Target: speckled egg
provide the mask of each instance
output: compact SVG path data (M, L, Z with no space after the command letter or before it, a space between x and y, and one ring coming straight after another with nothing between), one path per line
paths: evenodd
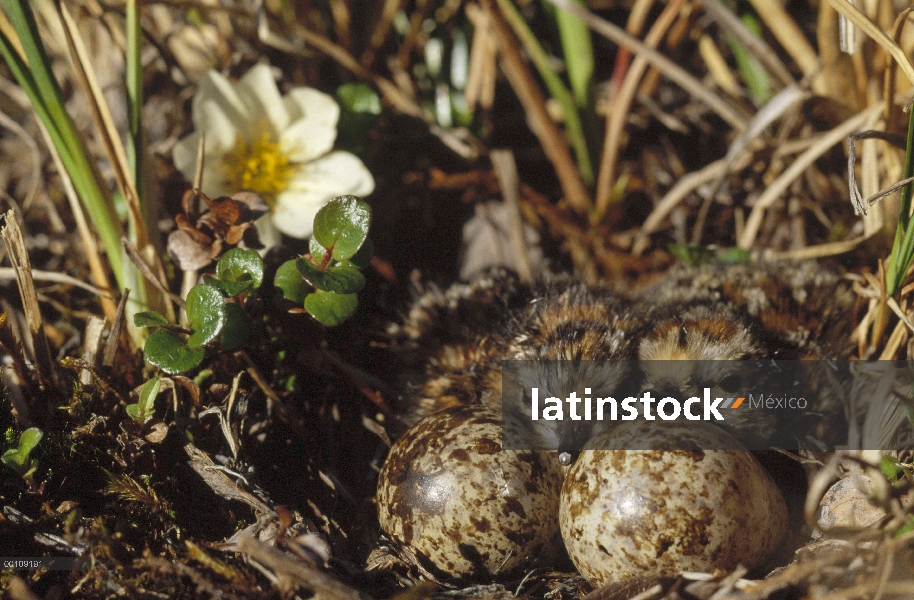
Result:
M387 534L410 548L422 564L434 574L476 580L511 574L527 564L549 545L560 544L558 532L558 503L563 473L554 452L501 451L502 423L500 413L490 408L479 406L460 406L438 412L419 421L394 444L380 473L377 494L380 525Z
M562 489L559 517L562 535L571 558L582 575L595 587L641 575L673 575L686 571L712 572L716 568L728 570L741 564L751 569L761 563L780 543L787 531L787 511L784 499L772 479L750 452L743 450L703 450L707 448L742 448L729 434L707 423L675 423L630 422L602 433L590 440L568 473ZM605 448L665 448L645 450L610 450ZM667 450L672 447L688 450Z

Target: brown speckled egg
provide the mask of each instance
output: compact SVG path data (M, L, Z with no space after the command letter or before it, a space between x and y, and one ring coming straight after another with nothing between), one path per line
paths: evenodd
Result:
M394 444L380 473L377 495L380 524L385 532L411 549L423 565L436 575L480 580L513 573L523 567L550 544L558 543L558 501L563 474L554 452L501 451L502 425L500 413L490 408L479 406L460 406L440 411L416 423Z
M639 421L624 424L593 437L568 473L563 485L559 516L562 535L571 558L582 575L595 587L641 575L671 576L686 571L714 572L715 568L729 570L741 564L751 569L760 564L780 543L787 531L787 508L779 489L752 454L744 450L702 450L706 448L741 447L736 440L717 427L703 423L674 424ZM689 450L610 450L605 448L685 448Z

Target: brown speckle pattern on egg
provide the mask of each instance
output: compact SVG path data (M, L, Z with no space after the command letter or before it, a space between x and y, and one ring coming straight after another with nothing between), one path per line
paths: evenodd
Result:
M726 432L706 423L675 424L665 423L658 425L642 421L622 425L592 438L568 473L561 492L560 525L567 550L579 571L595 587L641 575L675 575L684 571L729 570L741 564L750 568L758 565L779 545L787 530L787 509L780 491L752 454L743 450L700 450L738 445ZM686 450L599 450L603 448L645 447L645 440L658 439L657 447L669 448L669 436L674 436Z
M499 412L483 406L463 406L444 410L423 419L407 431L394 445L380 473L377 496L380 523L383 530L395 539L407 545L432 572L460 578L485 579L510 573L522 567L558 538L558 500L563 474L554 452L501 451L502 424Z

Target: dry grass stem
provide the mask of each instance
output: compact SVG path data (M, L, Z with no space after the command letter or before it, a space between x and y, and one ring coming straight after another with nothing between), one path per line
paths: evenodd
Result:
M818 55L812 45L806 38L804 33L781 4L764 0L750 0L758 15L781 45L791 56L806 77L812 77L821 67ZM814 91L818 94L825 93L824 85L814 78L812 85Z
M258 35L263 43L284 52L299 56L308 56L312 54L306 50L303 45L310 45L334 60L341 66L351 72L357 77L365 81L371 81L378 89L388 102L401 112L422 119L426 119L426 115L418 104L406 95L392 82L368 71L342 47L320 34L299 26L295 29L301 37L302 44L295 44L284 39L271 30L266 15L261 12L258 16Z
M106 262L99 251L98 244L94 235L88 223L80 201L72 182L48 133L39 119L37 122L63 185L66 197L75 222L90 271L97 287L103 290L113 290ZM115 318L116 308L113 299L103 294L100 298L100 303L106 318L111 321Z
M642 225L640 233L633 246L632 251L635 255L640 255L646 250L649 244L648 236L659 229L660 225L673 209L693 191L702 185L722 177L727 172L728 164L727 159L720 159L696 171L688 174L678 179L676 183L657 203Z
M765 42L763 38L754 34L742 22L727 6L715 0L701 0L702 9L718 23L723 30L737 38L742 45L767 68L770 73L783 85L788 85L796 82L790 71L780 59L777 53Z
M736 129L741 131L748 124L748 119L741 110L727 102L680 66L627 33L617 26L566 0L546 0L550 3L579 18L595 32L616 44L627 47L631 51L645 57L648 62L665 76L681 87Z
M3 215L4 223L0 231L8 256L16 275L16 279L31 340L30 344L33 349L36 371L41 387L57 386L58 380L51 357L50 350L43 326L43 321L32 277L31 265L17 214L12 209Z
M32 269L32 280L67 285L78 287L101 298L115 298L111 290L103 290L65 273L58 272L54 272ZM0 269L0 280L11 280L16 278L15 269L4 267Z
M107 102L104 97L93 68L91 60L80 36L78 27L64 4L57 2L57 7L70 52L71 61L76 77L86 95L96 126L101 141L113 170L115 179L129 211L135 228L138 247L145 247L149 242L145 219L138 194L132 180L123 143L118 133Z
M102 365L106 367L113 367L118 349L124 322L126 315L125 308L130 293L130 289L125 289L122 294L117 307L117 310L111 322L111 329L105 345L102 360Z
M738 247L745 249L750 249L754 243L760 227L765 212L812 163L836 144L840 143L852 133L861 127L881 107L871 108L857 114L831 130L812 146L796 158L794 162L774 181L767 188L757 200L747 220L745 228L738 240Z
M546 100L537 81L524 61L519 50L519 44L497 6L495 2L500 0L485 0L484 4L497 37L500 53L502 69L526 112L529 126L537 137L544 152L552 164L560 183L565 199L569 205L583 214L588 214L592 207L591 199L570 152L567 138L546 112Z
M889 37L883 30L858 8L846 0L827 0L828 4L858 27L891 55L910 81L914 85L914 67L902 48Z
M617 94L612 100L607 114L605 135L602 155L597 182L596 201L597 215L603 215L607 211L611 198L611 192L615 182L616 165L621 145L622 136L631 104L643 75L648 66L648 61L641 54L637 54L629 69ZM651 48L657 48L685 4L687 0L673 0L664 9L651 28L644 40L645 45Z

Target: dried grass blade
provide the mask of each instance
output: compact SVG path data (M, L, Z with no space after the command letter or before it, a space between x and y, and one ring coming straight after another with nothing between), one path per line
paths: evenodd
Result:
M276 548L259 541L246 532L238 536L237 551L248 556L252 559L278 573L286 575L323 598L330 600L370 600L369 596L344 584L336 579L304 561L295 559Z
M77 80L88 98L91 111L104 148L112 167L116 181L127 206L134 224L138 247L145 247L148 243L148 234L138 194L133 182L123 145L113 121L107 102L104 98L76 23L63 3L57 3L59 15L64 25L64 30Z
M875 106L861 112L840 124L823 136L813 145L800 155L796 159L765 191L757 200L747 220L745 228L739 237L738 244L740 248L748 250L754 243L763 219L765 210L771 206L789 186L796 179L817 159L832 147L843 140L849 135L864 125L869 118L877 111L881 110L882 106Z
M617 26L573 4L567 0L544 0L563 9L583 20L592 30L614 43L627 48L634 53L642 54L651 65L698 100L704 103L724 120L737 130L741 130L746 126L748 119L738 108L722 99L699 80L659 52L646 45Z
M810 76L816 73L820 67L819 57L812 45L806 38L803 32L783 6L779 3L768 0L750 0L758 15L766 24L774 36L784 49L790 54L805 76ZM710 2L703 2L706 8Z
M120 336L124 321L125 315L125 306L130 293L130 289L125 289L118 304L117 311L112 321L112 326L104 349L102 363L106 367L113 367L119 343Z
M827 0L828 4L858 27L891 55L910 81L914 84L914 67L902 48L897 44L875 23L865 14L846 0Z
M502 67L515 93L526 111L532 129L555 170L567 202L579 212L586 214L591 210L592 202L577 167L568 149L568 141L546 112L545 99L539 85L526 65L518 49L518 43L511 31L510 27L496 5L497 0L486 0L485 5L498 38Z
M28 327L28 331L32 338L32 345L35 356L35 364L40 386L45 390L51 385L56 387L58 380L51 357L49 346L43 327L43 322L31 273L31 266L18 218L15 211L11 210L4 214L5 225L0 230L12 266L15 271L18 286Z
M612 189L615 183L615 169L624 127L627 122L627 116L639 84L648 65L647 60L642 54L638 54L625 76L624 80L609 109L606 119L603 150L597 182L596 201L598 215L604 215L609 207ZM674 22L686 0L673 0L666 7L654 23L643 42L651 48L656 48Z

